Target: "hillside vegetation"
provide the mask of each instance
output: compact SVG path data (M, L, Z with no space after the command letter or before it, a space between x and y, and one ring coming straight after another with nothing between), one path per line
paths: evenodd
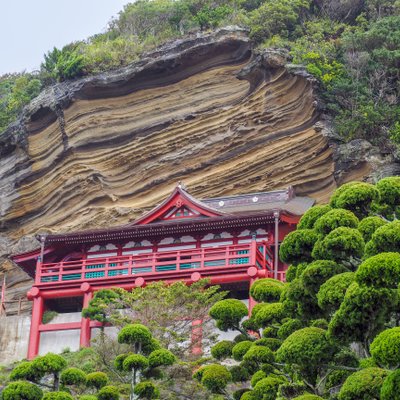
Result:
M255 44L261 48L274 47L287 49L294 64L302 64L320 83L320 96L327 111L333 118L337 132L346 140L354 138L364 138L384 148L400 142L399 69L400 63L400 1L395 0L173 0L142 0L126 5L117 18L111 21L106 32L91 37L85 40L68 44L61 49L54 48L45 55L39 71L32 73L8 74L0 77L0 132L17 118L23 107L45 87L58 82L115 69L137 60L141 54L169 40L182 37L188 34L234 24L247 28Z

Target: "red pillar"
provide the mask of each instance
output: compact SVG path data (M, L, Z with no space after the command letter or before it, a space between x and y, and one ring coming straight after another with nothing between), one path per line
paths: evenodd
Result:
M191 336L192 350L192 354L195 355L200 355L203 353L202 346L203 329L202 326L203 321L201 320L196 320L192 321L192 332Z
M42 321L43 312L44 306L44 301L42 296L38 293L36 297L33 298L32 317L31 321L30 334L28 348L28 353L27 357L30 361L37 356L39 352L40 338L40 334L39 327Z
M254 300L250 294L250 289L253 284L256 280L257 279L251 278L249 282L249 307L248 305L249 313L249 317L251 317L253 307L258 303Z
M90 345L91 333L90 323L90 319L88 318L82 318L81 320L80 341L80 347L89 347ZM93 292L86 292L84 293L83 302L83 308L87 308L89 305L89 303L93 296Z

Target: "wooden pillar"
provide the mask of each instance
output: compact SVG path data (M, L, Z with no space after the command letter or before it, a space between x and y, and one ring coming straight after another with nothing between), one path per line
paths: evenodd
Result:
M202 346L203 329L202 325L203 321L201 320L193 320L192 323L191 344L192 342L192 354L195 355L200 355L203 353Z
M80 337L80 347L89 347L90 345L91 336L90 319L88 318L83 318L83 316L81 320ZM88 291L84 293L83 302L83 308L87 308L89 305L90 300L93 298L93 293L90 291Z
M40 334L39 327L42 321L44 306L44 302L43 298L40 294L38 289L34 287L31 291L34 296L33 297L32 317L31 321L30 334L28 348L28 354L27 356L28 360L31 360L37 356L39 352L40 340Z

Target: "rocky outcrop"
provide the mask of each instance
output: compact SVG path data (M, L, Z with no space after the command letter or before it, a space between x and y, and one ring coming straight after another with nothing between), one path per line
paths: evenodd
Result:
M117 71L60 84L45 91L27 107L22 118L0 138L0 208L2 235L0 243L3 258L15 251L33 245L29 239L21 239L40 231L56 232L109 226L126 223L157 203L169 193L178 180L183 180L195 197L209 197L270 190L293 185L298 194L306 194L325 201L336 186L334 158L317 107L312 78L299 68L286 68L287 54L279 51L254 52L245 32L237 29L224 29L214 33L193 37L171 43L146 56L139 62ZM14 290L9 293L14 297L29 285L27 278L19 275ZM359 178L370 172L363 167Z

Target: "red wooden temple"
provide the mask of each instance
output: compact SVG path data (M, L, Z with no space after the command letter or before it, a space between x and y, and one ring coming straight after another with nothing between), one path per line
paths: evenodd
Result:
M14 256L13 260L35 280L33 286L28 293L28 297L33 303L28 355L29 360L39 353L40 334L44 332L80 329L80 347L90 346L91 329L100 325L83 317L80 322L56 324L42 324L42 317L45 309L51 309L59 312L78 311L87 306L95 291L105 288L120 287L128 290L145 285L149 282L160 280L171 282L179 280L191 283L207 276L212 284L218 284L244 298L248 297L249 286L254 279L268 277L284 280L286 267L278 261L278 248L285 235L294 229L301 216L314 202L311 198L295 196L293 189L198 200L191 195L179 184L167 199L132 223L120 227L53 235L39 235L40 249Z

